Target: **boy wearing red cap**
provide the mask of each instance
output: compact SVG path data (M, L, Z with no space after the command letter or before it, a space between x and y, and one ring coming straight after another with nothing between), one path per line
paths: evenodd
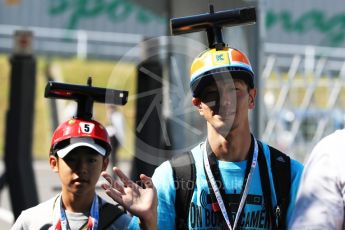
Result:
M108 203L97 195L95 191L96 184L101 174L107 167L109 160L109 155L111 148L109 137L104 127L99 123L93 120L71 119L59 126L55 131L52 140L49 159L51 169L59 175L62 189L60 194L49 200L27 210L23 211L12 228L13 230L22 229L57 229L61 230L70 229L123 229L127 228L132 216L125 213L120 207ZM142 188L133 183L129 185L128 180L121 172L115 171L119 176L122 181L128 185L127 190L123 192L122 196L126 197L126 200L121 200L121 205L130 212L140 217L143 227L149 229L157 229L156 214L156 191L149 177L142 175L140 176L146 188ZM103 188L107 189L109 186L103 184Z

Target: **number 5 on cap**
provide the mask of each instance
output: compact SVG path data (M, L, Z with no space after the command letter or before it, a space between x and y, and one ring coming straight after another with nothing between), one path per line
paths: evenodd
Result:
M95 125L91 123L82 122L81 121L79 125L80 125L81 132L84 133L91 134L93 130Z

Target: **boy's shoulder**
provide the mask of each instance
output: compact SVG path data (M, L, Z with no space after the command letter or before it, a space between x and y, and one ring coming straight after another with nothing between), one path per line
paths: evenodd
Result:
M54 206L58 196L56 196L52 198L35 206L27 209L23 211L17 219L11 230L24 229L46 229L43 227L47 227L51 226L51 222L53 213Z
M21 215L41 215L46 215L50 213L53 213L53 211L56 201L58 197L58 195L55 196L46 201L42 202L35 206L27 209L23 211Z

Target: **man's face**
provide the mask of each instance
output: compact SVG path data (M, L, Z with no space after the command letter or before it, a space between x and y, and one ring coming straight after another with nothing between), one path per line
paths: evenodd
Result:
M108 162L108 158L105 158L96 152L92 149L87 147L79 147L71 151L68 155L63 158L56 158L55 156L51 156L50 163L53 170L59 174L60 179L62 186L62 190L65 190L74 194L79 194L81 195L88 192L94 193L95 187L100 175L101 171L105 170L107 166ZM54 158L57 159L54 166Z
M248 87L244 81L235 79L228 78L228 80L223 78L216 81L212 84L205 87L200 97L201 102L199 107L199 113L205 118L209 125L219 133L226 136L229 132L238 128L245 127L249 124L248 117L248 110L254 108L254 101L256 93L256 89L248 89Z

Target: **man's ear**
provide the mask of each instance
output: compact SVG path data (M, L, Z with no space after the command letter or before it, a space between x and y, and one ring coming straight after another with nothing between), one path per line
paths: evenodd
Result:
M255 105L255 101L257 90L256 92L256 88L252 88L254 89L250 89L249 92L249 109L254 109Z
M105 157L103 159L102 171L106 170L109 162L109 156Z
M52 155L51 156L50 154L49 159L50 166L53 172L58 172L58 158L56 156Z

